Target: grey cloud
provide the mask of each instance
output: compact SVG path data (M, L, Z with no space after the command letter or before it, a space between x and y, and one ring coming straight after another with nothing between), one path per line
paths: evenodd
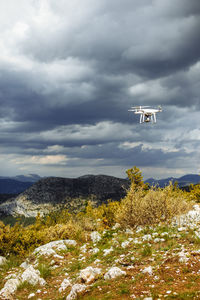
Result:
M95 61L97 70L108 74L117 72L126 73L137 73L142 76L149 77L156 77L165 76L175 71L183 69L198 61L199 57L200 47L198 35L199 29L199 17L200 5L195 1L183 1L175 0L173 5L166 1L162 1L163 5L156 1L152 3L148 1L136 1L116 2L102 2L100 10L98 6L95 12L96 3L93 4L95 13L94 17L86 15L77 27L68 28L69 26L58 27L58 31L52 29L47 34L45 27L43 32L36 29L30 33L30 37L24 42L24 50L42 61L51 60L58 58L65 59L69 56L74 56L83 59ZM168 19L170 13L176 15L175 19ZM63 21L65 25L64 16Z
M9 0L5 3L0 5L1 11L6 10L11 19L7 21L2 15L1 26L2 45L0 63L0 90L1 116L0 141L4 152L15 155L48 155L48 147L57 145L61 147L58 153L70 157L72 165L78 168L78 164L82 164L82 169L88 165L107 171L109 166L116 170L115 166L122 168L129 165L152 166L167 168L171 165L188 169L189 161L193 162L198 156L199 139L193 129L199 127L198 116L200 108L199 94L200 56L199 30L200 22L200 3L195 0L186 0L164 1L156 0L94 1L90 0L78 1L33 1L29 2L20 0L16 8ZM138 116L127 111L131 105L163 105L163 112L158 115L157 125L139 124ZM120 148L123 143L138 143L130 149ZM64 167L60 165L56 172ZM78 160L73 159L77 156Z

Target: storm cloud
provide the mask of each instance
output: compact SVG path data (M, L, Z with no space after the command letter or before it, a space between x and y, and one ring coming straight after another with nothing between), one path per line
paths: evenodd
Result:
M15 6L11 0L0 3L0 105L0 149L1 175L15 175L19 173L37 173L41 175L72 177L90 173L97 174L101 173L124 177L126 169L135 165L141 168L145 177L161 177L199 172L200 144L199 119L200 107L199 94L200 62L200 41L199 37L200 19L200 2L195 0L123 0L84 0L80 1L59 0L19 0ZM148 105L155 106L162 105L164 111L158 115L156 124L139 124L137 116L127 110L133 105Z

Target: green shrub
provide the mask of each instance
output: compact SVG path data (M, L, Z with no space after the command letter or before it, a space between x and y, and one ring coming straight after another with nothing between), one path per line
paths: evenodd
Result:
M45 279L49 277L51 277L51 275L52 275L50 266L43 263L40 263L37 268L38 268L38 269L40 272L40 276Z

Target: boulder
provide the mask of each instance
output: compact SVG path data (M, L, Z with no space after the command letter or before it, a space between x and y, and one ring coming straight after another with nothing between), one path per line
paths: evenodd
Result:
M104 274L104 279L113 279L120 276L125 275L126 275L126 272L121 270L120 268L116 267L112 267L112 269L111 267L105 275Z
M88 284L92 283L98 276L101 272L101 269L99 268L94 268L90 266L80 271L80 278L85 282Z
M33 266L29 266L22 274L21 276L22 280L22 282L26 282L25 281L33 285L39 284L41 285L45 285L46 283L46 282L42 277L41 279L39 270L35 270Z
M0 266L4 265L7 261L5 257L1 256L0 257Z
M66 300L71 300L76 299L79 294L86 290L87 286L82 284L74 284L72 287L70 294L66 297Z
M57 255L56 250L58 251L63 250L67 250L67 246L76 246L76 241L72 240L60 240L58 241L54 241L41 246L36 248L33 253L39 256L43 255L48 256L53 255Z
M1 289L0 294L0 299L4 299L8 300L13 299L13 296L12 296L15 292L20 284L20 280L16 278L15 279L11 278L13 279L9 279L5 284L3 288Z

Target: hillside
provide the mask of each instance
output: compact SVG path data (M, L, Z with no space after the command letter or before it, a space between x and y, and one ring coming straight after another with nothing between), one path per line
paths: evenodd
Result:
M21 259L14 263L4 257L0 257L0 275L2 279L0 283L0 298L10 300L15 299L22 300L26 299L67 300L79 299L87 300L108 299L112 300L141 299L151 300L158 299L200 299L200 278L199 274L200 266L200 252L199 248L200 234L199 230L200 214L200 207L196 205L191 211L179 218L175 218L171 224L159 224L155 226L139 226L135 229L123 228L117 222L112 228L96 231L86 232L84 242L79 239L60 239L37 247L25 260Z
M75 213L63 208L58 211L52 210L50 214L44 216L38 215L34 222L27 226L22 223L17 223L13 226L6 225L0 222L0 299L13 300L37 299L54 300L66 300L81 299L85 300L108 299L113 300L138 299L152 300L175 299L179 300L190 299L199 299L200 295L200 225L200 205L194 201L194 191L186 192L171 185L163 189L148 188L141 182L133 182L122 200L105 203L102 198L102 204L96 207L89 202L82 211ZM116 179L103 177L99 179L107 196L105 180L113 184L113 188ZM93 192L99 193L99 189L95 189L95 178L88 176L79 180L90 180ZM55 183L60 185L60 191L64 191L61 182L50 179L46 184ZM45 189L42 183L40 191ZM88 190L84 184L86 195ZM108 193L114 192L110 188ZM199 188L195 191L199 193Z
M13 215L19 214L27 216L36 216L40 211L40 214L46 213L62 204L68 205L69 208L75 209L80 206L88 198L93 199L98 205L110 199L115 200L119 200L125 196L129 184L127 180L105 175L89 175L73 179L69 178L51 177L41 179L35 183L29 188L18 196L15 200L7 201L0 205L0 212ZM73 202L72 199L76 199Z

